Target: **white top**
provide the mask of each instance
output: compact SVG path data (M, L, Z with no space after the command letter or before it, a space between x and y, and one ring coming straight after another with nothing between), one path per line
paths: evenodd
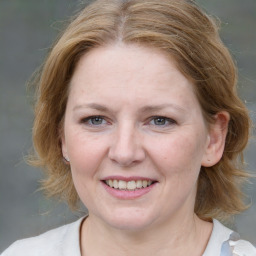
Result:
M81 256L80 249L80 227L82 222L85 217L84 217L74 222L49 231L38 236L17 241L11 245L8 249L1 254L1 256L72 256ZM213 230L206 249L202 256L256 256L256 248L248 242L244 240L239 240L239 235L231 230L222 225L219 221L213 219Z

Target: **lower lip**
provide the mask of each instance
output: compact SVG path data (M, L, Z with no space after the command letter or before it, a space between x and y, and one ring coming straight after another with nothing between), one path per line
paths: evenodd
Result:
M113 196L119 199L128 200L135 199L141 197L146 194L148 193L155 187L156 183L154 183L149 186L148 187L135 190L121 190L110 187L102 181L102 183L107 192Z

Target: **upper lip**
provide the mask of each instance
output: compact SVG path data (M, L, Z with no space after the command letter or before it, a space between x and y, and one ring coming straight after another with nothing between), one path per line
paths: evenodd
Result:
M152 181L152 182L157 180L149 178L148 177L134 176L127 177L116 175L118 176L109 176L105 177L102 179L103 181L106 180L122 180L127 182L130 181L144 180L151 181Z

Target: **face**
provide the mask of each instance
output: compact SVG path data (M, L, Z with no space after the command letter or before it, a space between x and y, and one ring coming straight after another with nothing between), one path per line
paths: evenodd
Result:
M109 226L121 229L143 229L156 225L164 224L174 218L183 218L189 214L193 215L197 181L201 165L205 161L209 138L208 133L199 104L194 94L191 82L182 75L176 67L174 62L163 53L157 50L145 47L121 45L113 45L92 50L81 58L72 78L65 116L64 131L62 138L62 154L70 159L71 170L74 184L82 201L88 208L90 217L102 222Z

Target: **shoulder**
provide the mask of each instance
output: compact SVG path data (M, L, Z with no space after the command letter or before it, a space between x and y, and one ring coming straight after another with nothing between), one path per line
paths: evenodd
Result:
M233 247L233 254L239 256L256 256L256 247L253 246L250 242L243 240L240 239L236 241L231 240L229 241L229 245L232 249Z
M230 229L221 224L218 220L213 220L213 230L209 241L206 249L203 255L204 256L217 256L215 255L224 256L256 256L256 249L250 242L243 240L241 240L238 234Z
M82 218L74 222L49 231L38 236L25 239L17 241L14 243L1 254L1 256L12 256L16 255L25 256L33 256L64 255L62 256L69 255L80 256L79 234L80 226L84 218Z

